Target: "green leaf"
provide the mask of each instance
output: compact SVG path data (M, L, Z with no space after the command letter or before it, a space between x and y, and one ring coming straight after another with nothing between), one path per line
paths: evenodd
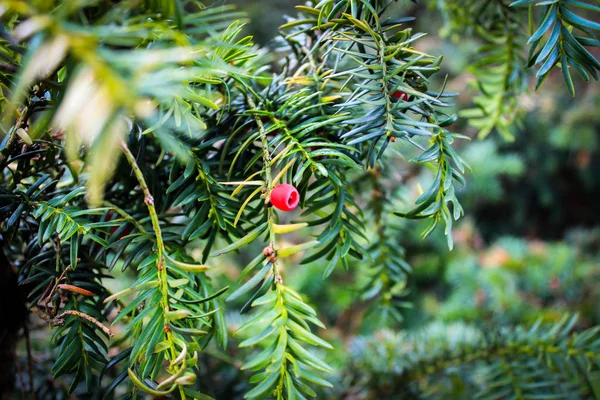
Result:
M242 247L242 246L247 245L252 242L266 230L267 224L266 222L257 227L245 236L233 243L220 250L209 253L211 257L215 257L224 254L234 251Z
M237 289L228 297L226 301L229 302L233 301L253 289L266 277L268 273L272 271L272 263L267 263L260 271L244 284Z

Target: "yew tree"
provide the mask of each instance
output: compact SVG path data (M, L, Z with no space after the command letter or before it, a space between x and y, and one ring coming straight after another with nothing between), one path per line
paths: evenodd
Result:
M405 16L408 2L388 0L326 0L301 3L269 46L258 46L244 33L245 13L221 2L189 0L1 0L0 72L1 146L0 205L3 288L0 339L10 363L18 338L29 338L33 325L52 334L49 356L53 385L36 364L19 373L21 392L39 398L64 398L71 392L82 398L156 397L210 399L211 357L231 360L230 370L250 371L245 398L303 399L348 385L326 361L328 352L344 351L328 342L320 314L327 305L296 292L287 272L313 262L321 264L320 282L339 269L350 276L367 264L369 279L360 294L382 324L392 326L402 320L403 297L411 268L405 260L398 220L429 220L424 236L442 228L452 249L452 224L464 214L457 197L470 168L456 152L456 145L469 147L468 137L454 130L460 114L484 136L498 133L508 141L518 134L523 113L517 98L534 86L539 96L549 75L559 73L569 94L597 77L600 66L597 56L600 8L597 2L569 0L424 1L428 13L443 12L445 37L474 39L481 46L471 68L477 93L468 109L457 111L441 70L443 57L425 53L420 45L423 34L413 30L414 18ZM599 328L572 334L573 318L552 326L465 333L463 342L444 342L442 330L396 340L403 370L393 385L397 398L435 397L434 379L459 379L453 371L485 365L483 398L574 398L594 392L587 385L600 353ZM225 265L235 259L240 266L233 285L224 286ZM409 181L424 170L428 183L415 191ZM112 291L114 278L132 280L123 290ZM15 377L6 369L6 391ZM512 386L500 380L521 375Z

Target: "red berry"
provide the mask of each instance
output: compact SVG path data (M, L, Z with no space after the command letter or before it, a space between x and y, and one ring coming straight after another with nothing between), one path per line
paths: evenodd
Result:
M398 100L407 101L409 97L408 94L402 91L396 91L392 93L392 97Z
M299 203L300 197L299 193L293 185L289 184L279 184L272 189L270 197L271 202L274 207L280 210L285 211L291 211L297 207Z

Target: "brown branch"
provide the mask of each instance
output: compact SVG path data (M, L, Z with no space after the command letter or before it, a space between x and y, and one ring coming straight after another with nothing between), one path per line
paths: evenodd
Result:
M55 317L50 324L59 326L64 324L64 319L66 315L71 315L79 317L84 319L94 324L106 334L110 337L114 336L113 335L109 328L105 326L95 318L89 315L79 311L73 310L66 310L60 314Z
M49 307L48 305L52 297L56 291L60 283L64 278L66 274L71 268L70 264L61 274L55 283L53 287L51 283L45 291L38 301L37 305L42 307L48 312ZM53 309L52 312L53 314L48 313L50 318L54 318L55 314ZM51 286L52 288L48 294L48 291ZM59 306L60 308L60 303Z
M74 292L80 294L84 296L91 297L95 296L96 295L92 292L74 285L66 284L60 284L59 283L58 288L62 290Z

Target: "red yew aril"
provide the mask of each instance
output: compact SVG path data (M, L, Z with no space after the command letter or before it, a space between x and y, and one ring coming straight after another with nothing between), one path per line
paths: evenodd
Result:
M279 184L272 189L270 196L270 200L272 205L279 210L288 212L294 210L298 206L300 198L299 192L293 185L289 184Z
M392 97L398 100L407 101L409 97L407 93L398 90L392 93Z

